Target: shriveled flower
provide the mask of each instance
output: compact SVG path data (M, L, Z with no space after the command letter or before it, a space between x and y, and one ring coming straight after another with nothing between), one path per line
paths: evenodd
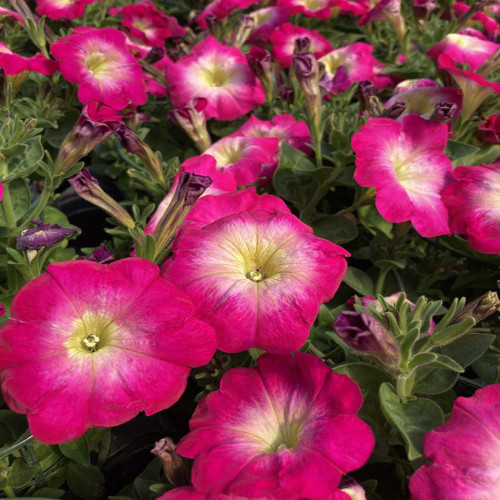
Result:
M491 500L498 497L500 489L500 468L498 458L500 451L500 422L498 418L500 410L500 384L493 384L478 390L470 398L460 397L455 400L450 419L443 425L427 433L424 437L424 455L432 462L417 470L411 478L409 486L413 500Z
M308 38L310 42L310 50L316 57L320 57L331 51L333 48L329 42L321 35L318 32L297 26L294 26L290 23L286 23L271 34L270 41L273 47L272 51L274 57L278 62L282 68L288 68L291 64L295 46L295 40L303 38Z
M477 166L459 166L454 169L453 175L456 181L446 188L443 194L443 201L450 212L450 227L453 232L467 235L470 246L477 251L484 253L500 253L500 161L489 165L485 164Z
M0 373L4 397L11 409L19 413L27 414L31 432L38 439L47 444L61 443L75 439L92 427L111 427L127 421L143 410L149 415L171 406L183 393L190 368L207 364L214 352L214 333L206 323L194 318L194 306L180 290L159 276L159 268L145 259L129 258L105 265L84 260L61 262L49 265L46 272L23 287L12 302L10 319L0 332Z
M109 12L113 15L119 15L123 17L122 24L130 31L131 35L145 43L152 46L163 46L166 39L173 37L183 37L186 33L185 29L181 27L175 17L169 16L157 8L155 4L149 0L141 0L140 2L119 8L111 8Z
M26 229L21 235L16 238L18 246L21 250L38 250L44 247L49 247L58 243L78 231L76 228L64 228L56 224L45 224L39 220L33 220L32 223L36 226L33 228Z
M180 442L177 449L180 454L194 459L192 481L195 489L209 495L224 493L252 498L308 498L325 499L335 492L343 474L362 466L368 458L374 446L373 434L367 424L356 416L363 402L360 388L347 376L337 374L315 356L297 352L294 357L265 354L258 359L257 367L231 369L223 376L219 390L211 393L200 402L190 422L190 432Z
M215 158L217 165L217 169L223 173L230 173L234 178L237 185L240 186L250 185L258 180L263 169L267 166L274 164L279 147L279 140L275 137L258 137L236 136L229 136L221 139L208 148L205 153Z
M82 17L84 14L86 5L93 3L97 0L36 0L37 6L35 10L38 15L42 16L46 16L50 19L56 20L63 19L76 19Z
M448 129L447 125L428 121L415 114L406 115L400 122L391 119L377 118L368 121L352 139L352 146L356 154L356 167L354 178L362 186L376 188L376 206L381 215L390 222L402 222L410 220L418 233L425 237L431 237L450 233L448 225L448 213L441 199L441 195L444 189L452 180L452 163L444 153L447 142Z
M194 47L189 55L182 58L174 64L168 66L166 72L167 82L170 86L170 98L175 108L185 107L193 98L206 98L207 106L204 111L207 119L212 117L218 120L233 120L264 103L265 95L262 85L249 68L244 54L237 48L223 45L210 35Z
M480 139L484 142L492 144L500 144L500 114L496 114L494 115L490 115L485 122L481 123L478 128L478 134Z
M299 349L307 338L321 304L332 298L345 273L347 252L335 244L314 236L311 228L289 213L281 212L282 203L276 208L256 209L230 215L223 211L219 219L203 227L183 226L173 245L173 255L162 268L162 274L182 288L200 306L200 312L217 330L219 349L228 352L240 352L255 346L270 352L285 353Z
M332 0L278 0L277 6L286 9L289 15L301 14L307 17L323 19L324 20L328 19L331 15Z
M59 61L61 73L65 79L79 85L78 97L83 104L95 100L99 101L115 109L120 110L132 104L141 105L147 101L147 94L140 65L130 52L125 47L126 38L123 33L113 28L100 28L82 27L76 29L68 36L61 38L55 43L51 45L51 51L54 57Z

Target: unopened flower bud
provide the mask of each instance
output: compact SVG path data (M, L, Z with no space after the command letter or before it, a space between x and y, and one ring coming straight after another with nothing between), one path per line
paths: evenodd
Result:
M261 81L269 101L272 96L273 90L273 85L272 62L271 53L267 50L256 46L252 46L247 56L247 61L250 68L255 75Z
M178 182L171 201L163 214L156 227L154 233L157 249L157 255L163 254L174 237L180 225L197 200L212 183L211 177L185 172L180 172Z
M455 314L450 323L451 324L459 323L471 316L478 323L482 321L496 312L497 312L500 307L500 300L496 292L489 291L473 301L467 304Z
M164 177L161 163L154 151L141 139L138 136L134 131L124 124L120 124L116 130L116 134L122 146L130 153L138 156L144 166L152 176L156 180L164 187L166 187L166 182Z
M178 125L182 127L192 140L200 151L203 152L211 146L211 140L206 125L206 120L204 110L207 105L207 100L204 98L194 98L185 107L169 111L169 117L175 121Z
M122 115L115 110L97 101L92 101L84 107L78 120L64 140L60 148L55 164L54 174L61 173L69 169L82 158L88 154L96 147L107 139L110 135L114 133L122 121Z
M413 10L416 20L422 23L426 21L430 13L436 9L436 4L435 0L413 0Z
M111 197L102 190L97 181L90 173L87 169L82 169L78 174L68 179L69 182L79 196L89 202L97 206L114 218L122 225L128 228L135 228L135 222L125 209L120 205Z
M406 103L405 103L401 101L396 101L391 107L387 109L383 112L382 116L386 118L396 119L403 114L406 109Z
M320 121L322 97L319 83L320 81L320 68L317 60L312 53L300 53L293 56L294 71L300 87L305 97L306 103L306 108L311 122L318 126Z
M361 109L364 110L368 109L369 98L374 95L375 89L374 83L368 80L359 82L358 90L358 94L360 102Z
M291 87L282 87L279 91L279 95L281 100L290 104L294 102L294 89Z
M101 263L105 263L113 260L114 258L112 252L103 245L98 247L86 258L82 256L79 257L75 260L88 260L94 262Z
M354 297L345 304L350 308L341 312L336 318L333 325L334 332L351 348L362 353L376 357L389 366L394 366L398 364L400 359L400 352L398 343L389 331L373 316L367 313L354 311ZM366 307L376 303L376 300L370 297L361 297L361 304Z
M249 15L243 15L240 19L237 26L235 30L233 41L233 46L240 48L239 47L243 46L252 33L255 27L255 21L253 17Z
M221 29L220 23L218 21L215 15L211 14L206 14L205 19L209 33L217 38L219 36Z
M445 123L457 116L458 108L457 104L451 102L441 101L440 103L436 104L432 118L435 121L439 123Z
M32 222L35 226L34 228L26 229L21 235L16 238L18 246L21 250L38 250L44 247L50 247L60 242L70 235L79 231L75 228L64 228L58 225L46 224L39 220L33 220Z
M177 453L175 444L168 436L155 443L155 447L150 451L159 458L162 464L164 472L168 479L174 486L178 487L190 484L190 476L191 472L189 464L186 460Z
M165 50L164 48L159 46L154 46L148 53L144 59L144 61L150 64L153 64L157 62L163 58L166 54Z
M304 54L310 52L311 45L311 41L309 37L305 37L301 38L296 38L294 44L294 49L293 54Z

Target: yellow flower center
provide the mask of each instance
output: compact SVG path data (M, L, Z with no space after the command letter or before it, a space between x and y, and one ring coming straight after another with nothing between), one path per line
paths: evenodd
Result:
M80 318L74 321L72 331L69 338L65 344L71 355L83 355L101 353L111 346L116 336L118 326L108 317L101 314L88 311Z
M89 56L85 62L85 65L89 72L93 74L96 78L97 77L104 74L109 70L109 61L105 54L99 51L93 51Z

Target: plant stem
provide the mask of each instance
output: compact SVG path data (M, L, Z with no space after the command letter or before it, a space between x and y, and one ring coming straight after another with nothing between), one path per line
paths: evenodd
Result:
M379 294L383 295L383 290L385 282L386 277L391 268L387 267L383 267L379 272L375 288L375 296L379 295Z
M46 206L50 198L54 192L54 188L49 188L45 186L43 191L38 198L37 203L33 210L27 214L20 220L19 225L19 229L22 231L27 224L33 219L35 219L39 216Z

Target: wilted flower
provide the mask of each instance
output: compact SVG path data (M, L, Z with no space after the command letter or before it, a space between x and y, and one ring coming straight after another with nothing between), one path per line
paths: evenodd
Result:
M122 225L128 228L135 228L135 222L124 208L110 196L103 191L98 182L90 173L87 169L84 168L74 176L68 179L76 194L85 200L97 206L114 218Z
M292 63L292 57L294 53L295 41L301 38L307 38L310 42L310 51L317 57L321 57L333 49L331 45L323 36L316 32L299 26L294 26L290 23L285 23L271 34L270 39L273 49L272 48L273 55L282 68L288 68Z
M445 123L457 117L459 113L459 108L457 104L453 102L447 101L441 101L435 105L434 112L432 116L433 120L439 123Z
M498 311L500 304L500 300L496 292L489 291L476 299L468 303L454 315L451 321L451 324L459 323L471 316L477 324Z
M221 203L221 218L203 227L183 226L174 242L173 253L162 269L162 274L186 291L200 307L200 312L217 330L219 349L228 352L239 352L254 347L277 353L291 352L301 347L306 340L321 304L332 298L345 273L347 252L333 243L314 236L311 228L289 213L282 212L283 202L279 204L229 215Z
M78 97L83 104L95 100L99 101L115 109L120 110L131 104L142 105L148 99L140 65L134 57L125 47L126 37L122 32L113 28L101 28L81 27L73 30L71 35L61 38L55 43L51 45L51 51L54 57L59 61L61 73L66 80L78 84Z
M18 246L21 250L38 250L44 247L49 247L58 243L78 231L76 228L64 228L56 224L45 224L39 220L33 220L32 222L36 227L24 230L21 235L16 238Z
M177 446L181 455L194 459L192 478L194 488L208 495L225 494L254 498L329 498L340 482L342 475L363 465L373 449L374 439L370 428L356 414L364 402L359 387L347 376L334 373L327 365L313 355L297 352L294 357L265 354L258 358L257 367L231 369L223 376L219 390L211 393L200 402L190 422L190 431Z
M241 16L233 34L233 40L232 45L239 48L239 47L243 46L252 33L255 26L255 21L253 17L246 14Z
M169 117L173 118L179 126L181 126L193 141L202 154L211 144L211 139L206 126L206 122L204 110L206 109L208 102L206 98L193 98L185 107L171 110L169 113Z
M492 144L500 144L500 114L498 114L489 116L486 122L480 124L478 128L478 134L480 139L484 142Z
M158 457L162 464L165 474L171 483L176 486L186 485L190 483L190 467L186 460L177 453L176 446L172 439L166 437L155 443L155 447L150 452Z
M27 415L32 435L44 443L55 444L73 440L85 433L89 427L108 427L122 424L144 410L149 415L171 406L183 394L190 368L207 364L214 352L214 333L208 325L194 318L194 306L182 292L159 276L158 267L144 259L130 258L106 265L80 260L49 264L46 272L23 287L12 302L10 319L0 332L0 365L3 396L12 410Z
M424 454L432 463L423 466L414 473L410 481L410 490L413 500L466 500L489 500L497 497L500 486L500 475L498 457L500 450L500 425L498 417L500 409L500 384L494 384L478 390L469 398L460 397L454 401L451 417L445 424L427 433L424 437Z
M484 253L500 253L500 234L498 230L500 223L500 206L499 202L500 190L500 162L490 164L484 164L477 166L458 166L453 171L453 177L457 180L447 187L442 196L444 202L449 211L450 217L450 227L452 232L467 235L470 246L475 250Z
M185 106L194 98L206 98L207 106L204 111L207 119L213 117L219 120L233 120L264 103L265 94L260 82L251 71L247 63L245 55L237 48L222 45L214 37L209 36L194 47L189 55L182 58L175 63L167 67L167 82L170 86L170 97L174 107L181 108Z
M354 178L362 186L376 188L376 206L381 215L390 222L402 222L410 220L419 234L425 237L430 237L450 233L447 210L440 197L444 189L452 180L452 163L444 153L447 142L448 129L446 125L425 120L417 115L412 114L404 117L400 122L385 118L370 119L352 138L352 146L356 154L356 167Z

